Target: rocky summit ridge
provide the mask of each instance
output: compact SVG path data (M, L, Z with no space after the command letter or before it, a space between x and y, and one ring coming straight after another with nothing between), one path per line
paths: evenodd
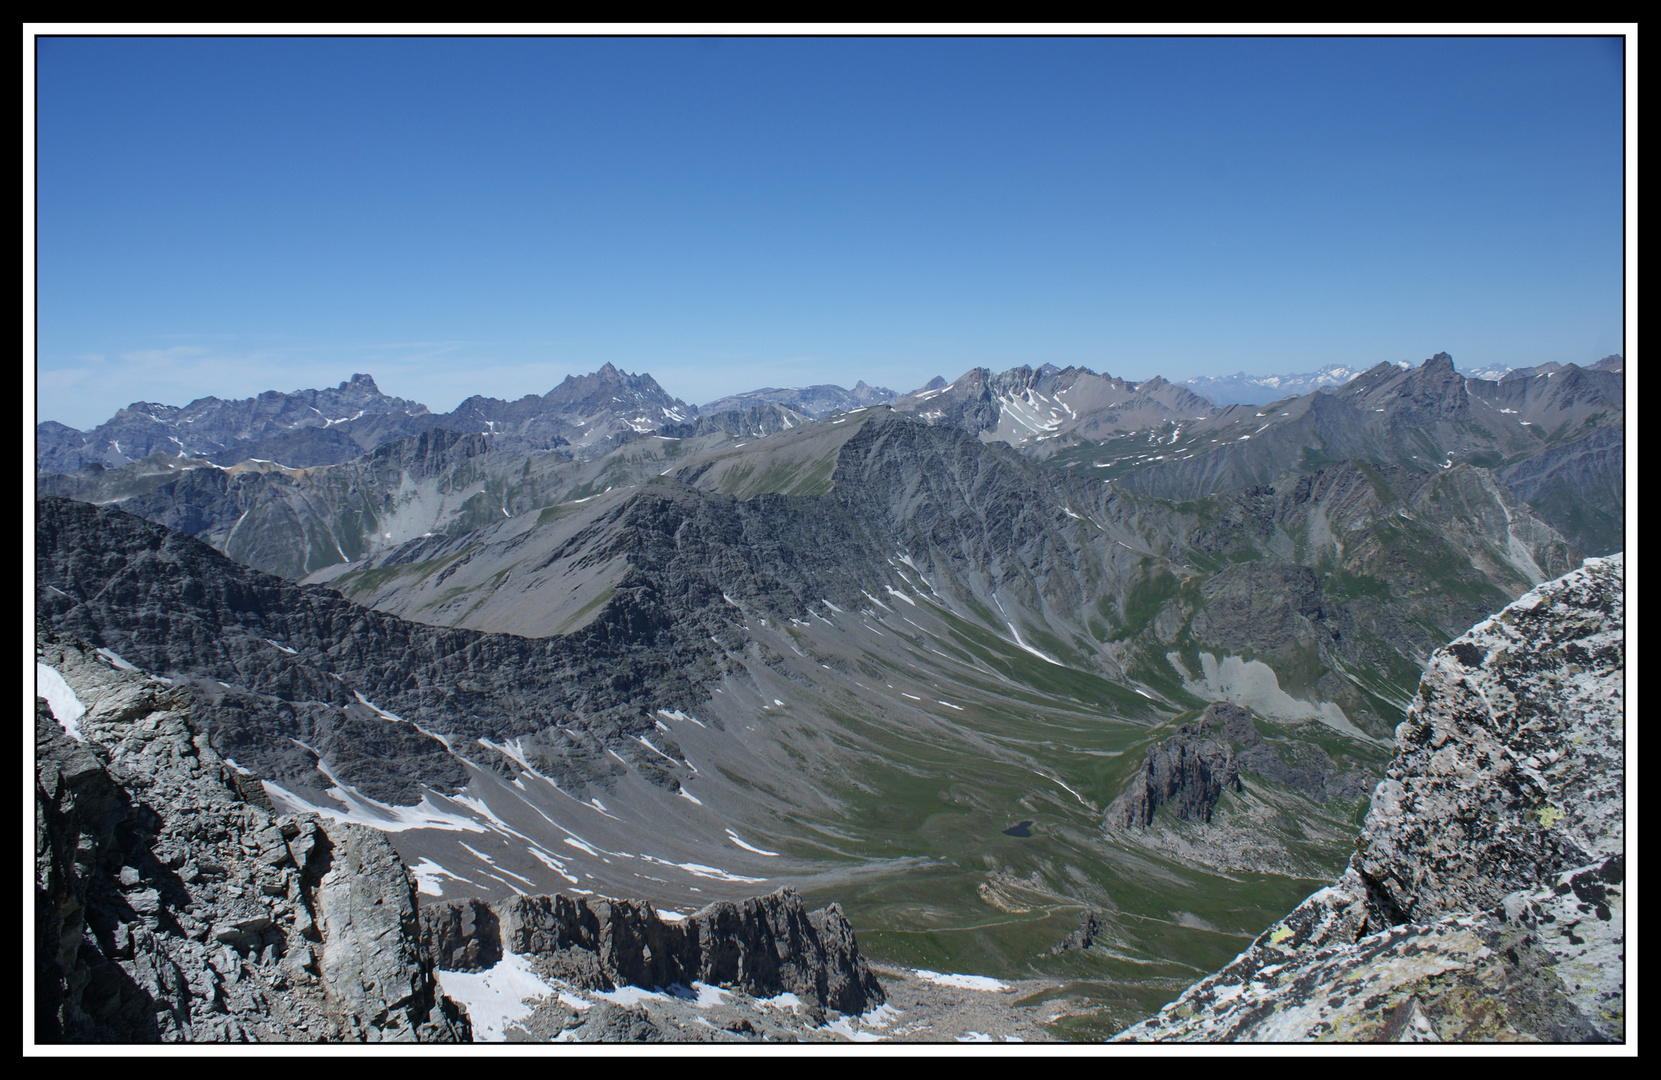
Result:
M1336 883L1313 894L1221 971L1193 985L1155 1017L1120 1033L1118 1041L1621 1041L1625 1033L1624 639L1623 556L1599 559L1531 591L1435 654L1397 737L1398 752L1377 791L1348 869Z

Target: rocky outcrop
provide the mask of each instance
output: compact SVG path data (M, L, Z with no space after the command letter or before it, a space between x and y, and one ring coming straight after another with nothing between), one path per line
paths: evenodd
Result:
M1358 768L1341 769L1324 749L1312 742L1284 739L1275 744L1264 740L1254 724L1252 710L1222 701L1210 705L1196 722L1187 725L1149 751L1139 771L1105 813L1108 826L1128 828L1151 826L1158 807L1169 804L1178 820L1209 822L1224 790L1243 791L1241 774L1252 774L1286 786L1320 805L1332 798L1347 803L1366 796L1370 775Z
M454 1026L458 1011L442 1007L433 976L434 964L420 945L412 879L384 834L362 826L331 824L326 840L326 866L311 896L323 945L317 968L328 999L343 1020L341 1038L370 1041L427 1041ZM315 870L315 859L307 867Z
M36 721L36 1042L73 1042L397 1040L448 1041L470 1038L466 1015L438 993L431 962L419 949L412 882L384 835L360 827L282 816L245 799L237 770L214 753L193 717L191 696L184 688L122 667L123 662L41 629L36 642L42 682L53 684L53 704L38 699Z
M1368 796L1375 777L1356 767L1341 769L1324 748L1313 742L1285 741L1277 745L1263 739L1256 727L1249 709L1226 706L1212 706L1225 721L1224 733L1235 752L1234 762L1239 771L1284 785L1318 804L1324 804L1330 799L1349 803Z
M648 988L705 983L764 998L790 992L810 1005L858 1015L884 1002L884 992L859 951L852 928L836 904L810 912L794 890L784 889L770 895L737 902L718 902L680 920L666 921L646 902L559 895L522 896L487 906L473 900L428 904L419 911L422 944L443 970L484 970L500 961L504 952L531 958L544 973L580 987L605 991L624 984Z
M1356 804L1365 798L1383 770L1383 753L1357 737L1339 743L1349 750L1336 760L1321 743L1337 734L1320 723L1269 726L1267 738L1259 729L1251 709L1219 701L1176 734L1151 748L1140 767L1104 814L1103 827L1117 839L1189 865L1227 872L1245 871L1318 880L1331 874L1348 852Z
M580 1021L570 1029L569 1041L604 1043L657 1043L666 1041L666 1036L646 1010L638 1006L628 1007L602 1001L596 1004L582 1016Z
M1397 739L1398 753L1375 796L1348 870L1335 884L1314 894L1222 971L1194 985L1159 1015L1120 1034L1119 1040L1204 1040L1619 1041L1624 1036L1624 558L1613 555L1537 588L1435 654Z
M1196 723L1181 726L1177 733L1150 750L1140 771L1105 813L1109 824L1130 827L1150 825L1159 806L1168 805L1178 818L1185 821L1208 821L1224 789L1240 790L1239 770L1225 730L1242 722L1250 728L1249 711L1222 702L1211 705Z
M1089 949L1104 928L1099 918L1102 913L1090 909L1081 913L1077 928L1059 941L1048 950L1047 955L1061 955L1068 952Z

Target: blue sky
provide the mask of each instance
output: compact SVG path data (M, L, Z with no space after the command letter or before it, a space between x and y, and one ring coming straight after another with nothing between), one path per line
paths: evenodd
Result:
M1623 349L1623 43L1613 38L596 39L40 38L36 55L38 416L88 429L136 399L173 403L333 384L365 370L388 392L446 411L472 392L515 399L611 361L696 404L755 386L865 381L902 391L977 366L1079 364L1135 379L1417 360L1447 349L1461 366L1590 361Z

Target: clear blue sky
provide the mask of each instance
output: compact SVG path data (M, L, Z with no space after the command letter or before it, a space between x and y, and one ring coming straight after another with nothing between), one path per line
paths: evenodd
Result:
M696 404L756 386L865 381L902 390L979 365L1081 364L1133 379L1419 360L1445 348L1461 366L1591 361L1622 348L1623 55L1620 39L273 39L41 38L37 50L38 416L88 429L134 399L168 402L329 385L366 370L388 391L445 412L471 392L515 399L611 361Z

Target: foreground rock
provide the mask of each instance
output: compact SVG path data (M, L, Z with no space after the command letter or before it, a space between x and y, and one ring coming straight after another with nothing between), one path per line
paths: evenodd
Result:
M188 691L121 666L121 660L57 637L43 627L37 635L37 674L49 701L36 699L36 990L34 1036L37 1042L274 1041L457 1041L471 1038L466 1014L439 994L431 961L420 951L412 879L383 834L362 827L274 815L261 790L216 755L193 719Z
M1624 1035L1624 558L1616 554L1541 586L1434 655L1411 710L1397 732L1398 754L1378 789L1349 869L1334 885L1314 894L1222 971L1196 984L1154 1018L1120 1033L1118 1041L1181 1040L1620 1041Z
M540 973L586 989L608 991L622 985L650 988L705 983L761 998L789 994L814 1007L859 1015L884 1003L885 993L858 949L852 929L836 904L810 913L794 890L785 889L764 897L713 904L678 921L665 921L647 903L560 895L524 896L490 905L468 900L425 905L419 912L422 944L445 971L475 971L495 967L507 952L530 960Z

